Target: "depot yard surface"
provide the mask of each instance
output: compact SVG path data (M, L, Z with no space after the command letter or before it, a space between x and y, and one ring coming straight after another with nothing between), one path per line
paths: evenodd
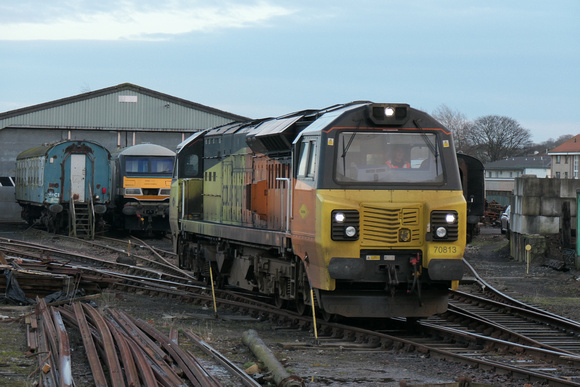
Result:
M171 327L195 332L214 348L243 369L257 360L242 342L242 334L250 329L256 330L290 374L300 376L308 386L398 386L403 380L410 385L428 383L451 383L462 377L470 377L475 382L501 386L510 386L505 377L459 364L442 361L423 354L392 351L371 351L322 348L313 345L313 333L282 327L268 321L259 321L253 317L237 315L225 310L219 311L216 319L211 307L180 303L136 293L104 292L96 301L100 310L107 306L122 310L132 316L148 322L166 334ZM467 249L466 258L487 282L514 297L576 320L580 319L578 294L580 287L576 271L561 272L542 266L540 262L533 262L527 275L525 264L510 259L507 239L500 233L499 228L483 228L481 233ZM38 367L37 355L27 355L25 326L22 320L0 323L0 386L30 386ZM82 361L82 341L72 335L71 344L73 357L77 358L74 368L79 374L75 381L80 386L92 386L89 367ZM0 225L1 237L31 239L36 235L21 225ZM31 312L33 308L0 304L0 315L10 318L19 317ZM188 344L184 336L180 336L181 343L204 360L204 355ZM220 378L225 385L237 385L226 378ZM219 376L224 370L209 368ZM267 370L260 368L260 372L267 374Z

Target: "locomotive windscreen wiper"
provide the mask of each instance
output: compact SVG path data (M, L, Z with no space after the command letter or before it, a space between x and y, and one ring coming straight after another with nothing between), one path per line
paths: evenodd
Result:
M343 141L343 152L341 156L343 159L343 161L353 141L355 136L356 136L356 133L357 132L353 133L348 142L345 147Z
M434 157L435 163L435 169L437 176L439 173L439 169L438 160L439 156L436 144L431 142L428 137L426 133L420 133L423 138L425 143ZM419 129L423 130L423 129L418 122L418 120L413 120L413 122L416 126Z
M343 144L343 152L341 156L343 163L343 170L346 174L346 161L345 157L353 141L355 136L356 136L356 132L354 132L350 138L348 142L345 147L344 141Z

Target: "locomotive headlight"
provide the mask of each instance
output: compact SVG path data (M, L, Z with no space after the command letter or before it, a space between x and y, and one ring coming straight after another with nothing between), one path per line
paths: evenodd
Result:
M142 195L142 192L140 188L125 188L125 195Z
M350 238L354 237L356 234L356 228L352 226L349 226L345 228L345 235Z
M356 241L359 237L359 212L356 210L333 210L331 214L331 239L334 241Z
M387 108L386 106L384 112L386 117L392 117L395 113L395 109L392 107L388 106Z
M160 189L159 191L159 195L165 196L166 195L170 195L170 189L164 188L165 189Z
M430 231L433 240L450 242L458 240L460 234L459 215L457 211L449 210L437 210L431 212L430 223Z
M435 231L438 238L445 238L447 234L447 229L444 227L438 227Z

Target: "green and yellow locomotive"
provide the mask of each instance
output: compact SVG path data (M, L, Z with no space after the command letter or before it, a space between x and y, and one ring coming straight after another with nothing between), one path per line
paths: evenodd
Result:
M172 236L181 267L192 271L201 278L210 278L209 268L218 283L271 295L279 307L291 301L300 313L310 308L312 299L325 316L339 315L353 317L424 317L447 310L448 291L463 275L463 255L466 242L467 211L457 159L450 131L430 116L405 104L353 102L320 110L307 110L280 117L230 124L198 132L178 146L171 190L170 219Z

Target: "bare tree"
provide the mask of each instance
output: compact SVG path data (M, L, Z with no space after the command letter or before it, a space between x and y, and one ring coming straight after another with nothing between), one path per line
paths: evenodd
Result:
M574 136L570 134L560 136L556 139L551 138L543 142L536 144L532 144L528 150L528 154L545 154L552 149L560 145Z
M431 115L435 118L448 129L453 132L454 143L456 150L467 154L470 153L471 145L467 135L472 124L462 113L455 111L444 105L439 105Z
M531 145L531 136L530 131L520 126L517 121L505 116L488 115L479 118L475 120L472 126L468 131L467 137L472 146L472 152L477 157L486 162L495 161L507 157L518 156L523 152L525 148Z

